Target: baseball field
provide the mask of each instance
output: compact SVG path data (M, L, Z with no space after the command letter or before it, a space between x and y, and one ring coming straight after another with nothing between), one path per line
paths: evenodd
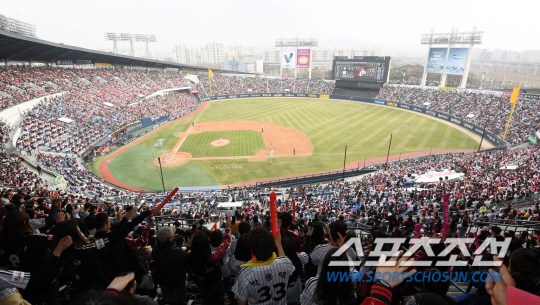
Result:
M391 133L392 139L390 154L393 158L403 157L440 151L458 151L471 150L478 146L479 137L452 124L423 115L402 110L378 105L336 100L301 98L254 98L206 102L194 113L179 120L171 122L138 140L90 164L89 168L106 180L133 189L158 190L162 189L158 156L162 163L162 170L166 190L178 186L211 186L237 184L267 179L335 170L343 168L345 146L347 146L347 168L356 167L386 159Z

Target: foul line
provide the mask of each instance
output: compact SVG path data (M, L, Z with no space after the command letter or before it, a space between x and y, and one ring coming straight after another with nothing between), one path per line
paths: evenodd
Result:
M192 125L192 127L187 132L176 149L173 148L174 151L173 152L172 151L173 157L175 153L176 154L184 142L187 137L194 127L194 124L198 122L198 121L205 111L207 109L208 105L205 107L198 117ZM210 104L210 103L211 102L207 103Z

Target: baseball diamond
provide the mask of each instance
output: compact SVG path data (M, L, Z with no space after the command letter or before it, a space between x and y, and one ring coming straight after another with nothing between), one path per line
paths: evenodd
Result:
M166 189L170 189L176 186L191 186L238 185L259 180L343 169L344 149L347 144L347 168L355 168L365 163L380 162L386 160L391 133L393 137L389 159L441 151L470 151L476 148L481 136L443 120L401 109L347 101L300 98L252 98L205 102L192 114L169 123L129 145L97 160L92 167L106 180L136 189L159 190L161 185L158 173L154 168L160 156ZM220 136L231 143L224 146L211 146L212 141L220 142ZM159 139L169 139L162 147L151 147ZM238 163L241 167L219 170L224 166ZM483 147L491 147L490 143L484 140ZM188 178L185 173L197 173Z

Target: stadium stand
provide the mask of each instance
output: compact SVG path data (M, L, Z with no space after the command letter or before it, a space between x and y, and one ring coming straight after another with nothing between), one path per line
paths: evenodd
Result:
M303 185L281 190L278 202L280 233L275 239L271 232L269 189L246 188L208 193L180 193L172 197L173 205L161 209L153 208L156 198L163 198L165 194L135 194L104 185L80 166L78 154L94 142L130 123L143 118L165 115L180 117L196 109L199 103L191 93L181 91L162 96L145 97L162 89L193 87L203 97L249 93L273 93L332 94L333 82L262 77L216 75L210 82L204 73L199 74L199 83L188 83L179 73L132 69L77 69L9 67L0 71L2 106L8 107L33 98L61 92L65 95L44 100L25 113L16 147L37 160L37 173L24 165L19 157L8 152L4 144L10 140L11 128L0 122L1 155L0 256L1 302L57 304L94 304L98 302L118 304L184 304L189 299L201 299L204 304L354 304L427 304L490 304L490 298L505 299L509 295L528 293L538 295L540 276L540 248L539 168L540 152L537 148L496 149L477 153L430 155L370 166L376 172L353 182L340 181L327 184ZM445 238L461 236L468 252L473 253L485 240L510 241L508 251L503 254L502 281L444 281L438 285L431 281L409 282L402 280L374 281L330 281L323 275L334 272L352 272L357 276L406 269L370 266L334 267L331 261L368 260L376 244L390 237L412 237L416 233L435 241L429 247L438 255L445 247ZM468 114L476 114L470 121L499 133L504 132L498 119L507 115L507 98L478 93L436 91L398 87L385 87L377 98L426 107L466 119ZM520 144L524 135L535 132L536 103L523 99L517 126L510 129L509 143ZM452 268L452 273L482 271L464 249L455 249L436 261L449 261L454 253L464 265ZM48 187L40 176L42 167L65 177L68 189L61 191ZM458 179L419 183L414 181L418 176L447 170L463 173ZM334 257L335 249L351 238L359 238L361 248ZM217 207L222 199L243 201L242 207L230 212ZM449 228L444 230L442 209L444 194L449 194ZM448 267L423 266L415 269L425 274L448 271ZM429 251L421 248L412 255L416 261L429 262ZM498 260L486 250L477 255L486 260ZM73 118L72 124L60 121L63 117ZM411 241L405 241L399 246L409 248Z
M378 99L418 106L449 114L466 121L482 126L486 126L486 129L491 131L500 138L503 138L506 125L512 106L509 102L509 97L505 96L495 95L494 92L459 92L439 90L435 88L425 88L401 86L386 86L379 92ZM533 114L539 110L538 99L526 98L520 98L519 102L515 110L512 122L505 140L512 145L519 144L525 142L528 135L534 134L539 127L537 118Z

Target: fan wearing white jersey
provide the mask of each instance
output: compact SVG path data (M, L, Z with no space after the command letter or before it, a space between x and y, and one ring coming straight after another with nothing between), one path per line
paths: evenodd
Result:
M286 257L281 244L281 237L280 233L274 240L273 234L261 227L256 227L249 232L248 239L248 244L255 258L246 264L242 266L232 290L238 298L238 305L246 305L249 298L249 305L283 305L287 304L287 289L290 277L295 270L295 267L289 258ZM277 247L277 258L274 251Z
M287 287L287 303L294 303L298 301L300 296L302 292L302 287L300 279L300 274L301 276L303 266L308 263L309 259L309 255L304 252L297 253L295 250L295 240L291 235L287 234L283 234L281 237L281 244L283 248L285 255L290 259L294 266L295 270L289 279L289 283Z
M347 225L343 221L339 221L332 222L326 229L330 234L330 244L322 244L315 247L311 253L310 256L312 263L318 267L317 271L317 275L320 275L321 270L324 259L326 255L330 249L339 247L339 241L343 239L347 232ZM351 261L357 261L357 255L351 246L347 251L348 256Z

